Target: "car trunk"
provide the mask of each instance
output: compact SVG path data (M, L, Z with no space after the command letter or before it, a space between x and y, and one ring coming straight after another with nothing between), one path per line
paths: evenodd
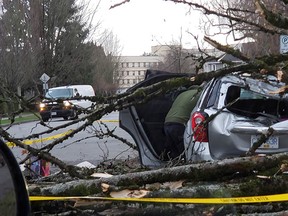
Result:
M239 86L229 86L227 92L225 102L226 109L216 116L214 120L210 122L208 127L209 133L210 152L215 158L220 159L235 155L235 156L244 155L254 143L258 141L261 134L265 134L271 126L274 130L273 135L266 140L256 152L267 154L288 151L288 149L285 149L284 144L288 139L287 123L288 115L288 100L278 95L261 94ZM225 152L220 150L225 148ZM217 141L217 145L213 143Z
M209 127L210 132L209 134L210 150L211 154L214 158L221 159L226 158L229 154L229 157L233 156L244 156L247 151L252 147L253 143L257 142L262 134L266 134L269 128L273 128L274 132L273 133L266 142L261 145L261 147L256 150L256 153L260 154L267 154L278 153L288 151L288 148L285 148L288 137L288 132L287 128L288 120L272 123L268 127L267 123L263 123L263 117L253 119L245 117L238 117L228 112L223 112L215 117L215 121L210 122ZM223 124L219 124L220 121Z

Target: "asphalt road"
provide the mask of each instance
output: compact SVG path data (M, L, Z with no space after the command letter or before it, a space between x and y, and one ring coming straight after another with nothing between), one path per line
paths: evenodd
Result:
M56 146L51 150L51 154L57 157L67 163L74 165L86 161L96 165L105 159L125 159L129 157L137 157L139 153L115 138L104 136L102 139L94 136L102 133L100 131L107 132L106 128L98 122L96 122L84 131L79 132L73 137ZM30 122L17 125L13 125L8 131L12 136L19 138L27 137L29 135L41 132L49 129L36 122ZM101 119L107 126L110 130L115 129L115 134L120 137L124 138L133 143L134 142L131 136L119 127L118 118L118 112L114 112L105 116ZM64 129L59 130L52 133L43 135L42 138L48 138L66 132L70 129L75 129L82 123L78 123L77 125L70 126ZM13 146L12 151L17 160L20 161L26 157L22 153L22 149ZM58 126L70 122L59 118L55 118L47 124L52 127ZM49 140L41 143L32 144L33 147L40 148L52 142L53 138Z

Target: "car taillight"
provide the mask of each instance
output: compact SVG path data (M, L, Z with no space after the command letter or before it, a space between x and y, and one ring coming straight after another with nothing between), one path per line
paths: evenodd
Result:
M208 131L205 123L204 125L203 123L206 119L207 114L206 113L194 112L191 118L192 129L193 131L194 140L200 142L208 142Z

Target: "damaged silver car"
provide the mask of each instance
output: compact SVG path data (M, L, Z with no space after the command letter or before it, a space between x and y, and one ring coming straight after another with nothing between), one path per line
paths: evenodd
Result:
M202 93L194 109L191 114L191 118L187 124L184 136L184 160L193 162L220 159L241 156L245 156L254 143L258 141L262 134L265 134L269 128L273 128L274 132L256 151L256 154L272 154L288 151L288 98L284 95L275 93L283 84L268 82L270 81L256 79L238 74L234 74L216 78L213 79L204 86ZM119 112L120 127L128 132L133 138L138 148L141 164L148 166L156 166L168 164L161 156L164 150L165 135L163 129L165 117L177 95L178 95L188 87L183 86L183 88L171 91L164 95L158 96L143 104L134 105ZM192 76L185 74L174 74L165 72L148 70L146 76L145 80L127 90L127 92L143 87L151 85L157 82L175 77L186 76Z
M254 144L258 142L261 136L268 134L268 130L273 131L272 135L267 136L264 142L260 143L255 153L258 154L274 154L288 151L288 100L287 95L277 92L283 83L271 82L264 80L254 79L250 77L236 74L222 77L211 80L203 91L201 96L196 106L192 112L184 136L185 154L187 160L193 161L203 161L228 158L239 156L245 156Z

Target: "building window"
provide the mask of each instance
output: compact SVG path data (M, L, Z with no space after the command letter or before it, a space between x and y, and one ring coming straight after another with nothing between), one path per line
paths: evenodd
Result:
M215 71L216 69L216 65L215 64L211 64L210 67L210 71Z

